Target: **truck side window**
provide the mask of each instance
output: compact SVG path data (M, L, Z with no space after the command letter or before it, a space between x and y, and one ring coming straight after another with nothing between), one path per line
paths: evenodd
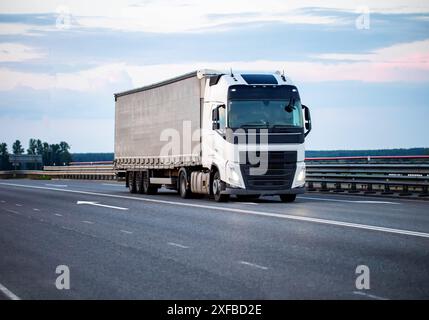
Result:
M225 129L226 125L226 110L225 106L220 106L219 108L218 106L219 114L219 127L221 130Z

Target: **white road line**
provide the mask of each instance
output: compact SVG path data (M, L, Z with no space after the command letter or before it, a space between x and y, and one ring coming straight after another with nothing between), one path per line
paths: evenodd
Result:
M129 210L128 208L113 206L109 205L99 204L98 202L92 201L77 201L76 204L81 205L89 205L103 207L114 209L121 210Z
M13 300L21 300L21 299L7 288L3 285L0 282L0 290L8 299Z
M24 205L20 204L14 204L18 207L22 207Z
M250 202L235 202L235 204L239 204L254 205L258 205L258 203Z
M85 221L87 220L81 222L83 223L90 224L94 224L94 222L90 221Z
M358 291L354 291L353 293L357 295L359 295L367 297L372 299L381 300L388 300L390 299L386 298L370 294L364 293L366 292Z
M133 232L125 230L120 230L120 232L128 234L132 234Z
M41 210L37 208L33 208L34 211L39 211Z
M46 186L59 187L63 187L61 188L68 187L68 185L54 184L45 184Z
M108 186L112 186L125 188L126 187L122 184L116 184L102 183L102 185Z
M336 199L332 199L315 197L299 196L298 195L298 199L318 200L323 201L335 202L352 203L374 204L391 204L396 205L400 204L400 203L388 201L367 200L354 200Z
M168 204L176 206L194 207L227 212L233 212L258 216L271 217L299 221L303 221L329 225L339 226L359 229L376 231L388 233L397 234L420 237L429 238L429 233L406 230L369 225L345 222L340 221L291 215L268 212L257 211L234 208L220 207L215 206L173 201L155 199L145 198L140 198L129 196L118 195L84 191L59 189L25 185L6 183L0 183L0 185L4 185L27 188L40 189L73 193L80 194L84 194L107 197L115 198L128 199L147 202Z
M55 216L62 217L62 215L57 213L56 212Z
M168 242L167 244L171 246L180 247L178 248L187 249L190 247L184 245L172 242Z
M268 267L263 266L256 264L245 261L239 261L239 263L245 265L256 268L264 270L268 270Z
M0 202L2 203L6 203L6 201L2 200Z
M20 213L14 210L9 209L5 209L5 211L15 214L19 214Z

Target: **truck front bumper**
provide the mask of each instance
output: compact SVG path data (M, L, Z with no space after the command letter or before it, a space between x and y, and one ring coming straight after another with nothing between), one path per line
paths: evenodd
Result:
M304 186L283 190L251 190L247 189L237 188L230 186L226 186L225 190L221 191L221 194L238 195L271 195L292 194L301 194L305 192L305 188Z

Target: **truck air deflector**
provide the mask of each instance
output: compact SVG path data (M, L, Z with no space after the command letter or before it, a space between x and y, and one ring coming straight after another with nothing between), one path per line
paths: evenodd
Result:
M228 100L251 100L253 99L257 100L269 99L281 99L281 100L293 98L299 100L300 98L298 91L296 87L291 85L268 86L264 86L236 85L231 85L228 90Z
M278 84L277 80L273 75L267 74L241 74L242 78L249 84L251 85L255 84L272 85L276 85Z

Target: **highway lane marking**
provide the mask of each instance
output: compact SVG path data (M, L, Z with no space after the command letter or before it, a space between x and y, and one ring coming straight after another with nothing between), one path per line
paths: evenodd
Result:
M366 292L357 291L353 291L353 294L364 296L372 299L379 300L388 300L390 299L386 298L370 294L364 293Z
M45 184L46 186L59 187L68 187L68 185L56 184Z
M180 247L178 248L187 249L190 247L188 246L187 246L177 243L171 242L166 243L171 246Z
M235 204L239 204L254 205L258 205L258 203L250 202L235 202Z
M62 215L57 213L53 215L56 215L54 216L62 217Z
M108 186L112 186L125 188L123 184L116 184L102 183L102 185Z
M252 263L245 261L239 261L239 263L244 265L260 269L264 270L268 270L268 267L263 266L253 263Z
M315 197L298 196L298 200L299 199L318 200L323 201L337 202L350 203L354 203L373 204L392 204L396 205L401 203L387 201L367 200L355 200L335 199L331 199Z
M6 203L6 201L2 200L0 202L2 203Z
M5 209L5 211L15 214L19 214L20 213L14 210L9 209Z
M39 211L41 210L37 208L33 208L33 211Z
M89 224L93 224L95 223L91 221L87 221L85 220L81 222L84 223Z
M4 185L27 188L40 189L73 193L115 198L136 200L157 203L168 204L176 206L194 207L199 208L221 211L225 211L248 214L259 216L272 217L289 220L310 222L328 225L347 227L358 229L377 231L381 232L413 236L418 237L429 238L429 233L413 231L403 229L399 229L369 225L331 220L319 218L315 218L268 212L257 211L234 208L222 207L218 207L207 205L189 203L145 198L138 198L130 196L119 195L99 193L95 192L49 188L44 187L24 185L8 183L0 183L0 185Z
M133 232L125 230L120 230L120 232L128 234L132 234Z
M22 207L24 205L20 204L14 204L18 207Z
M0 290L8 299L13 300L21 300L21 299L7 288L3 285L0 282Z
M100 204L98 202L92 201L77 201L76 204L81 205L91 205L96 206L109 208L113 209L122 210L129 210L129 208L120 207L108 205Z

